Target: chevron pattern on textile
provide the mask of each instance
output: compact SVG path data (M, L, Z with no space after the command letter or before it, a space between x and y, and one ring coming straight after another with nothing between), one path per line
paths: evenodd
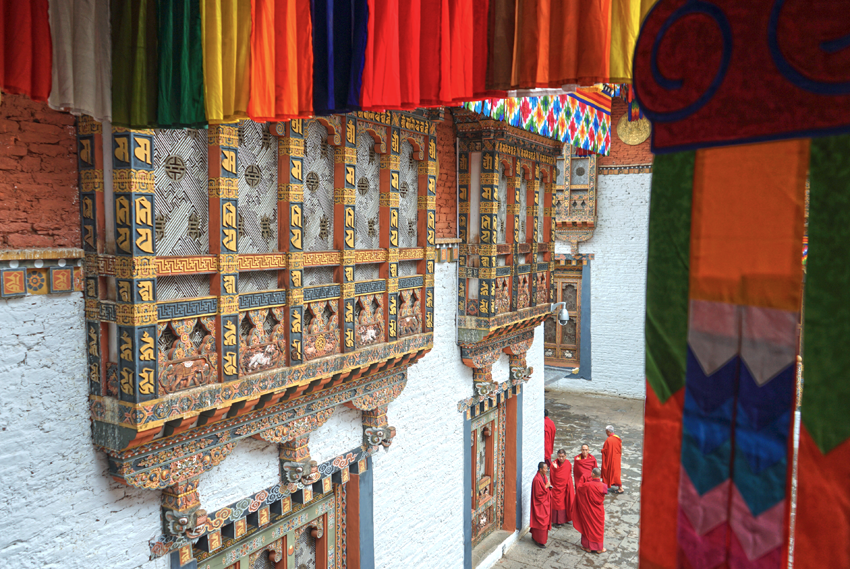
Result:
M155 131L154 152L154 166L156 179L155 198L156 226L156 255L161 256L189 256L209 253L208 212L208 145L206 133L195 129L161 129Z
M797 314L782 310L707 301L692 300L690 304L690 323L683 422L682 460L679 489L679 537L680 555L693 569L714 569L734 561L734 567L779 568L771 560L781 561L785 534L783 527L786 509L787 450L794 396ZM727 545L730 534L737 546L730 549Z

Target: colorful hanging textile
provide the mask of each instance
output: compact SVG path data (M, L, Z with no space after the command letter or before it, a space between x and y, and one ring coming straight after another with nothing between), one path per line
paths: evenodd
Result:
M0 9L3 54L0 58L0 76L3 91L16 94L24 94L37 101L47 101L51 90L52 60L52 49L47 0L1 0Z
M794 567L801 569L828 567L850 567L850 490L847 483L850 478L850 386L846 376L850 358L845 347L850 339L850 289L848 285L847 268L850 257L847 247L850 230L850 135L813 139L811 143L810 192L808 235L815 253L806 268L803 350L805 366L798 462L797 506L795 528Z
M804 136L819 136L850 131L850 50L846 39L850 24L850 13L844 3L825 0L807 2L796 0L717 0L707 9L699 3L684 5L678 0L661 0L646 18L635 51L634 85L643 111L653 124L652 149L656 153Z
M795 398L797 333L802 293L802 268L799 260L809 147L807 139L675 154L657 158L653 167L646 316L647 389L642 516L653 530L641 533L640 564L663 569L686 567L779 569L786 566L789 538L792 426Z
M157 4L156 0L111 0L112 47L112 105L114 126L137 128L152 128L157 127L158 65Z
M598 92L584 90L562 95L500 99L487 99L463 104L465 108L492 118L504 121L513 126L544 136L599 154L608 155L610 148L611 97Z
M202 34L204 85L204 98L207 119L210 123L231 122L247 118L250 77L249 73L251 21L251 0L201 0Z
M160 128L192 128L203 127L207 124L204 100L204 82L201 13L200 4L195 0L158 0L158 52L159 56L158 77L157 123Z
M280 120L312 114L313 93L312 88L313 65L311 9L310 0L254 0L252 4L251 61L249 116L256 121Z
M112 120L111 99L111 46L109 12L109 0L50 0L50 29L52 37L52 88L47 102L52 109L68 111L75 115L88 115L101 122Z
M401 108L401 97L399 55L399 11L398 0L369 0L369 19L360 104L363 109L380 110Z

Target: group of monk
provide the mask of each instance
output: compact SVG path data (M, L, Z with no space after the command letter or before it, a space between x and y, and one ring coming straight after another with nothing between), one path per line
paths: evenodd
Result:
M609 425L605 428L607 438L602 449L602 465L600 469L596 459L591 453L587 444L582 444L580 454L575 455L572 466L564 449L558 450L557 457L553 457L556 426L545 409L544 426L545 439L544 452L544 461L538 464L538 471L532 482L530 524L532 540L541 548L545 547L548 540L548 533L552 526L560 527L570 522L581 535L581 547L584 552L602 553L607 551L604 546L604 528L605 522L604 499L608 493L624 493L621 477L622 440L614 432L613 426Z

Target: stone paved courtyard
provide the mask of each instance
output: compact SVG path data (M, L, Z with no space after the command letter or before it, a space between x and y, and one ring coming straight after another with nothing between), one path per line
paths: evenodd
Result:
M606 498L605 553L599 554L586 553L580 549L580 535L571 525L551 529L546 549L536 547L528 533L509 550L503 559L495 566L501 569L566 568L598 567L606 569L636 569L638 565L639 510L642 451L643 401L563 392L546 389L546 406L557 427L555 450L565 448L570 458L579 453L581 444L587 443L601 467L601 448L605 438L604 427L611 423L623 441L622 478L626 492L621 495L610 495Z

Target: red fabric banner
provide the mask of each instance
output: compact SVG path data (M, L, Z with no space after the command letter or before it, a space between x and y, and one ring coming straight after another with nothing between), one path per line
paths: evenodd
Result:
M3 33L0 77L3 91L16 94L25 94L34 100L46 102L52 86L52 43L48 15L48 0L0 0L0 29Z

